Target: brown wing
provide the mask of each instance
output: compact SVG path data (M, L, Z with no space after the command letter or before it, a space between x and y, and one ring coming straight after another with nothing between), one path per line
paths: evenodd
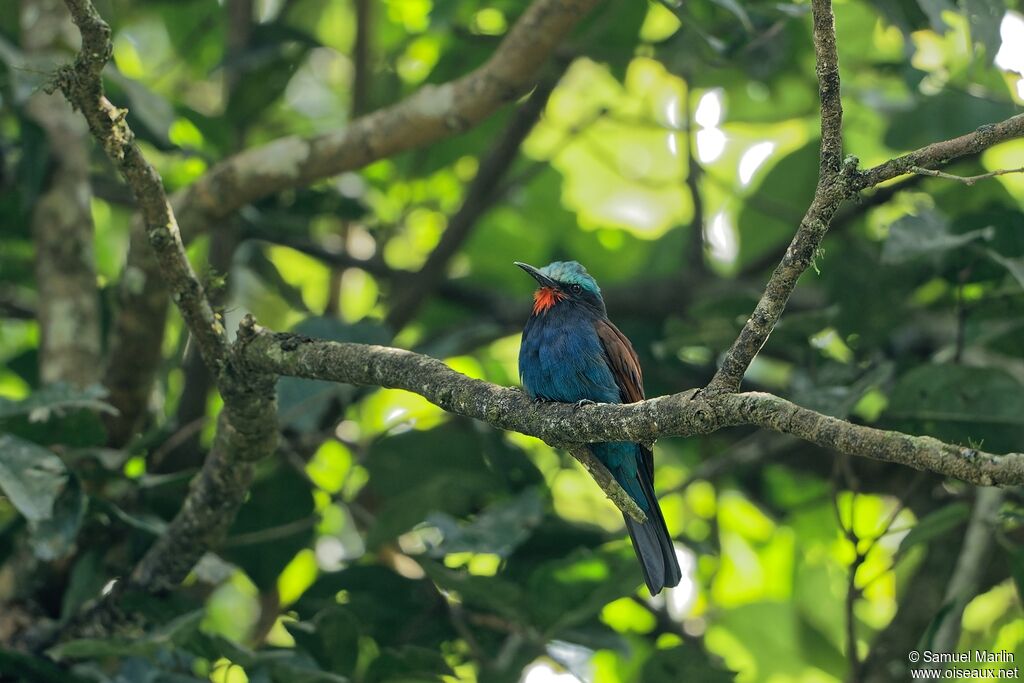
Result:
M630 341L614 324L606 320L600 320L595 323L595 329L604 349L615 380L619 388L622 401L626 403L638 402L644 399L642 373L636 352Z

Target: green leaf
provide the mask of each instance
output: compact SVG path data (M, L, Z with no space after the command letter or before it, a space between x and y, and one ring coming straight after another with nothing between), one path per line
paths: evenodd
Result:
M505 558L527 538L543 516L545 500L538 488L528 488L514 498L500 502L488 507L467 524L462 524L452 516L444 513L438 513L428 516L427 522L438 528L444 536L443 542L430 550L432 557L441 557L447 554L459 552L493 553Z
M67 588L64 593L61 602L61 620L65 621L73 615L83 604L99 595L108 578L104 571L103 553L97 547L84 553L76 560L71 572Z
M279 463L256 482L230 531L222 553L223 558L240 566L261 591L275 587L278 576L298 551L310 545L315 533L315 524L301 525L302 520L310 520L314 514L314 504L310 484L288 465Z
M67 484L68 472L63 462L52 451L9 434L0 434L0 489L20 513L30 522L37 523L51 518L56 500Z
M72 477L67 487L57 499L51 517L38 521L30 521L29 526L31 533L29 541L35 555L42 560L50 561L64 557L73 550L76 538L84 520L88 504L88 499L77 477Z
M748 14L741 4L736 0L712 0L714 4L718 5L732 14L739 20L745 31L751 33L754 29Z
M514 620L522 619L531 600L527 600L520 586L505 580L500 576L478 576L462 570L454 570L422 557L417 559L429 578L445 590L457 593L465 605L496 612Z
M928 514L918 522L902 540L896 552L895 559L898 560L906 555L911 548L930 541L943 535L964 523L970 517L970 506L964 502L957 502L945 506Z
M367 548L374 548L424 521L430 513L440 511L456 516L466 514L486 499L488 491L501 491L502 478L489 468L480 453L484 445L479 434L464 422L451 422L430 430L409 432L383 439L375 444L366 465L370 475L368 487L383 499L375 521L367 536ZM415 457L414 453L435 453L436 458Z
M1005 545L1003 547L1006 553L1011 575L1016 585L1017 589L1018 595L1024 595L1024 549L1020 545L1009 547Z
M890 396L884 418L902 431L928 434L943 440L997 452L1015 450L1024 439L1024 387L1012 376L1000 369L949 365L923 365L908 372L899 379Z
M900 111L892 116L891 123L885 132L884 143L894 149L908 150L940 140L949 139L1014 115L1015 107L1009 100L1003 101L974 96L967 92L946 88L936 95L929 97L919 97L917 106ZM943 28L946 23L940 18ZM950 2L950 9L955 9ZM941 115L934 114L941 111Z
M299 615L309 615L336 604L338 594L343 595L346 601L345 606L357 619L362 633L382 645L416 644L425 647L438 647L447 639L454 638L455 634L448 621L431 618L420 621L410 621L410 615L425 614L437 614L439 610L447 609L436 589L423 579L416 580L403 577L389 568L370 564L352 565L339 572L320 575L312 587L304 593L296 605Z
M135 638L86 638L73 640L59 644L48 650L47 654L56 659L100 659L108 657L118 657L135 656L148 657L153 655L161 648L172 646L185 641L198 631L199 625L204 615L204 610L195 610L177 618L141 637Z
M34 683L88 683L95 679L83 677L55 664L46 658L14 650L0 648L0 679L12 681L30 681Z
M945 217L939 213L931 210L923 210L917 215L907 215L900 219L890 227L889 234L882 251L881 261L885 264L895 264L904 263L924 255L940 253L959 248L976 240L990 240L994 235L994 228L989 227L960 234L953 234Z
M620 544L620 551L603 548L596 550L578 549L562 559L542 564L528 579L531 612L536 623L550 633L576 625L598 614L609 602L634 592L641 581L640 569L632 551L625 548L625 544Z

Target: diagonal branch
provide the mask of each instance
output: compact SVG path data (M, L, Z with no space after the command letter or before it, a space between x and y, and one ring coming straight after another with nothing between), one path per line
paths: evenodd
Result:
M165 279L205 362L212 372L225 403L213 446L199 476L193 481L182 507L168 527L167 532L150 548L124 584L64 626L61 636L83 634L116 627L127 618L118 608L118 597L126 590L156 591L178 585L203 553L223 538L244 498L251 478L253 463L274 451L277 435L274 378L261 372L242 375L232 366L224 331L188 261L173 213L158 173L144 158L125 119L125 111L114 107L104 95L100 74L111 53L110 30L89 0L64 0L82 35L82 48L74 64L58 71L55 84L84 116L91 131L132 190L142 214L147 236Z
M811 265L831 222L843 201L859 192L900 176L924 172L954 159L978 153L1000 142L1024 135L1024 113L998 123L983 126L971 133L924 147L863 172L856 169L857 157L842 158L842 109L834 21L830 0L812 0L814 42L821 109L821 145L819 178L814 197L781 261L772 274L758 303L723 359L720 367L706 388L709 395L738 390L747 369L768 338L781 316L800 277Z
M437 359L396 348L315 340L299 335L269 332L248 320L235 349L240 367L253 371L370 386L398 388L417 393L446 411L480 420L498 428L538 437L555 446L608 441L630 441L650 443L661 437L702 434L733 426L751 425L790 435L845 454L905 465L982 485L1018 485L1024 483L1024 453L998 455L949 444L927 436L914 436L855 424L806 409L771 394L752 392L711 395L693 390L625 405L603 404L579 407L569 404L536 404L520 391L465 377Z
M838 59L831 0L812 0L813 34L821 111L821 143L819 179L813 200L783 258L773 273L758 304L723 359L722 364L707 387L709 394L737 390L747 369L768 338L782 314L799 278L810 265L831 221L844 197L840 181L842 150L842 110Z
M72 104L85 118L93 135L102 145L105 152L131 188L142 215L150 245L156 254L160 270L206 362L217 371L224 366L227 345L224 330L209 304L202 287L186 257L176 219L167 198L160 176L143 156L125 119L128 110L116 108L104 95L100 74L111 55L111 30L88 0L65 0L74 21L82 36L82 48L73 65L61 68L57 73L52 89L60 89Z
M992 488L980 488L977 493L971 518L964 536L963 545L943 601L943 607L936 618L938 622L928 649L938 652L954 652L960 640L961 624L964 608L977 595L995 543L995 532L999 525L999 512L1007 494L1003 490ZM930 663L929 668L944 668L944 664Z

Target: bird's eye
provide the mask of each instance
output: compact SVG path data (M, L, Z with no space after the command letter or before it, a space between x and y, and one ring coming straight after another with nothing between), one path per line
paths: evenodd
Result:
M578 284L572 284L570 287L571 292L575 294L577 294L581 293L582 289L582 287Z

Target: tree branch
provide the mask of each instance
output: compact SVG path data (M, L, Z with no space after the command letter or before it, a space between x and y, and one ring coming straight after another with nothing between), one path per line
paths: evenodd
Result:
M953 139L932 144L886 162L856 175L850 182L850 191L856 192L879 184L897 177L914 173L915 168L929 169L949 162L954 159L978 153L996 144L1007 140L1024 136L1024 114L1019 114L998 123L984 125L972 132Z
M831 221L844 197L840 181L842 150L842 110L838 59L831 0L812 0L813 34L821 111L821 141L819 177L813 200L783 258L773 273L758 304L723 359L722 364L707 387L709 394L737 390L750 363L763 346L778 321L799 278L810 265Z
M193 482L181 508L164 535L150 548L121 588L108 594L88 610L70 621L59 634L64 637L115 628L126 619L116 603L125 590L158 591L178 585L203 553L223 538L247 492L254 462L274 451L277 436L274 378L264 373L240 373L229 358L226 335L187 259L174 216L158 173L144 158L125 119L125 111L115 108L104 96L100 74L111 53L110 31L89 0L64 0L82 35L82 48L74 64L58 71L55 84L84 116L93 134L132 190L143 215L147 236L165 279L204 360L212 372L224 401L214 445L199 476Z
M520 391L472 379L453 370L437 359L395 348L314 340L299 335L270 332L249 321L250 332L240 338L235 349L240 366L253 371L362 385L404 389L419 394L446 411L484 421L497 428L516 431L540 438L555 446L610 441L652 442L661 437L709 433L729 426L752 425L794 436L840 453L900 464L981 485L1018 485L1024 483L1024 453L997 455L946 443L928 436L915 436L858 425L803 408L775 395L754 392L711 394L691 390L625 405L603 404L579 407L567 404L536 404Z
M856 156L842 161L842 110L834 22L830 0L812 0L816 68L821 106L821 145L819 178L814 197L784 256L772 274L756 307L723 359L720 367L706 389L710 395L738 390L745 372L770 335L782 314L799 278L810 266L832 220L843 201L861 191L900 176L915 173L960 157L978 153L1000 142L1024 135L1024 114L1017 115L999 123L982 126L973 132L953 139L932 144L863 172L856 169Z
M82 48L74 64L58 70L51 91L59 88L67 98L84 116L94 137L101 143L106 154L131 188L142 215L150 245L156 254L160 270L205 360L216 372L224 366L227 345L223 327L216 318L186 257L177 222L166 196L160 176L143 156L125 119L128 110L115 108L104 95L100 74L112 54L111 31L89 0L65 0L73 19L82 36Z
M992 178L1003 175L1018 173L1024 173L1024 167L1009 169L1001 169L982 174L970 176L960 176L933 169L929 169L915 166L910 169L914 174L942 178L960 182L968 186L972 186L980 180Z
M955 652L960 637L963 612L967 604L978 592L994 543L994 529L998 524L999 510L1005 498L1005 491L995 488L982 488L978 490L971 518L964 536L964 542L943 600L944 609L940 609L941 620L928 649L938 652ZM942 664L931 663L929 668L945 668Z

